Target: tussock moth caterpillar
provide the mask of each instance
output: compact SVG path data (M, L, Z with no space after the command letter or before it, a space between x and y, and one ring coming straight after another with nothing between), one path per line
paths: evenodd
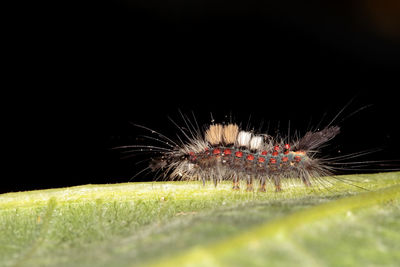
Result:
M267 183L272 184L277 192L282 191L282 182L292 179L298 179L307 187L325 182L324 177L334 175L344 161L367 154L374 151L367 151L334 157L321 157L320 150L340 133L340 127L332 124L343 110L343 108L329 124L321 129L308 130L303 136L283 136L279 134L273 136L267 133L244 129L238 124L233 122L225 123L217 123L213 121L201 129L198 124L193 114L193 121L187 116L181 114L183 121L184 127L180 127L177 123L173 122L178 128L183 137L175 140L145 126L135 125L153 134L144 137L159 144L152 145L134 145L122 146L118 148L130 149L126 152L146 152L154 155L149 159L150 163L143 171L159 172L165 178L177 180L199 180L203 182L212 181L216 187L220 181L227 180L232 181L232 190L240 190L240 181L246 181L246 191L258 190L265 193ZM347 183L352 183L344 178L334 178ZM351 167L352 162L345 162L346 167ZM359 166L361 162L353 162Z

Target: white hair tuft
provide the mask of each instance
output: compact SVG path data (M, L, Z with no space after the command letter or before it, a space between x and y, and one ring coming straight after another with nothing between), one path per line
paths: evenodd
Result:
M250 141L250 149L253 150L261 150L263 147L263 137L261 136L253 136L251 140Z
M250 132L244 131L240 131L237 138L237 145L240 147L249 147L250 142L252 135Z

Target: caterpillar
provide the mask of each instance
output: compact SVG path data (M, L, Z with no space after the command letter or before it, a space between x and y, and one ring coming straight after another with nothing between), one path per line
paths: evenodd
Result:
M321 189L320 185L328 190L335 189L330 186L337 181L363 189L367 189L357 185L360 181L336 175L351 172L362 173L376 171L399 171L398 160L388 160L372 159L369 155L381 151L387 153L380 148L372 148L351 153L347 152L342 154L340 141L336 143L330 142L342 132L342 122L372 105L362 106L339 120L340 116L353 100L351 100L324 126L320 127L325 114L315 128L310 128L303 134L296 130L294 134L290 135L290 120L286 136L281 134L279 125L275 131L271 131L269 121L267 131L262 130L262 125L258 128L249 126L250 119L245 127L227 115L222 122L216 122L211 113L211 122L201 126L193 112L191 117L180 112L183 123L180 124L169 118L179 131L174 139L151 128L133 123L134 127L151 134L141 135L135 132L136 141L140 140L139 144L119 146L115 149L127 149L123 151L129 155L123 158L144 155L144 161L136 161L136 164L147 162L146 167L136 172L131 180L146 172L152 173L151 180L157 179L172 180L196 180L205 183L211 181L216 186L223 181L231 181L233 190L261 191L265 192L271 188L277 192L284 190L286 185L300 186ZM332 151L327 153L326 148ZM150 144L144 143L146 139Z
M246 184L245 191L255 191L266 192L268 183L273 185L276 192L282 191L284 182L288 181L297 180L307 187L317 184L331 183L325 177L334 175L341 161L370 153L372 150L334 157L321 157L321 149L340 133L341 129L338 125L331 125L340 113L327 125L321 129L308 130L304 135L284 136L277 134L275 136L259 131L244 129L238 124L233 122L225 123L216 123L213 119L210 124L200 128L194 115L194 124L190 121L189 117L181 114L185 126L181 127L171 119L183 135L174 140L161 133L142 125L134 125L150 132L152 136L144 135L146 139L159 143L159 145L133 145L121 146L117 148L129 148L128 152L149 153L153 156L145 159L150 161L146 168L136 174L136 176L146 171L158 173L166 179L175 180L197 180L202 181L203 185L208 181L212 181L216 187L221 181L231 180L233 190L240 190L242 185ZM336 178L346 183L350 182L344 178Z
M266 182L272 182L277 192L282 191L281 181L288 178L298 177L306 186L311 186L311 177L319 177L331 174L329 167L324 160L315 157L319 148L335 137L341 131L339 126L329 126L319 131L309 131L303 137L291 142L285 142L285 138L274 137L263 133L258 134L240 129L239 125L231 123L226 125L220 124L210 124L203 135L198 131L191 136L186 135L188 141L179 145L168 138L168 141L172 144L170 148L159 152L160 156L151 160L149 167L152 171L162 170L172 178L177 179L202 180L203 184L208 180L212 180L217 187L218 182L224 180L232 180L233 184L232 190L240 190L239 181L243 180L247 181L247 191L254 191L254 181L259 181L258 191L266 192Z

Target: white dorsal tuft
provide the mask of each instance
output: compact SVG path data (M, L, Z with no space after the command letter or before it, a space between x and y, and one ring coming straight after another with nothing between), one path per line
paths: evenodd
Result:
M240 147L249 147L250 142L252 135L250 132L242 131L240 131L237 138L237 145Z
M250 141L250 149L253 150L261 150L263 147L263 137L261 136L253 136L251 140Z

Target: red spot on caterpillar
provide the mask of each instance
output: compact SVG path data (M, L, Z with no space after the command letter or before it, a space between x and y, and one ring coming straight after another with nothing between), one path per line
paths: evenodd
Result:
M190 153L189 151L190 159L191 161L195 161L197 158L195 153L191 151Z
M287 150L283 153L285 154L289 154L289 150Z
M275 150L272 154L273 156L277 156L278 154L277 150L276 152Z
M261 155L267 155L267 151L263 151L262 150Z
M213 154L216 155L221 153L220 149L217 148L213 150Z
M288 161L288 157L282 157L282 162L287 162Z
M263 157L259 157L258 160L258 162L263 163L267 160Z
M224 152L225 155L231 155L232 153L230 149L225 149Z
M255 156L254 158L254 155L250 154L247 156L247 160L251 160L250 161L254 160Z
M274 151L279 151L280 149L281 148L277 145L275 146L274 147Z
M301 161L301 157L299 156L295 156L294 159L296 162L300 162Z
M236 157L241 158L243 156L243 152L239 151L238 150L235 154Z
M270 158L269 162L273 164L277 163L276 162L276 159L274 158Z
M290 145L289 144L285 144L284 147L285 149L289 150L290 149Z

